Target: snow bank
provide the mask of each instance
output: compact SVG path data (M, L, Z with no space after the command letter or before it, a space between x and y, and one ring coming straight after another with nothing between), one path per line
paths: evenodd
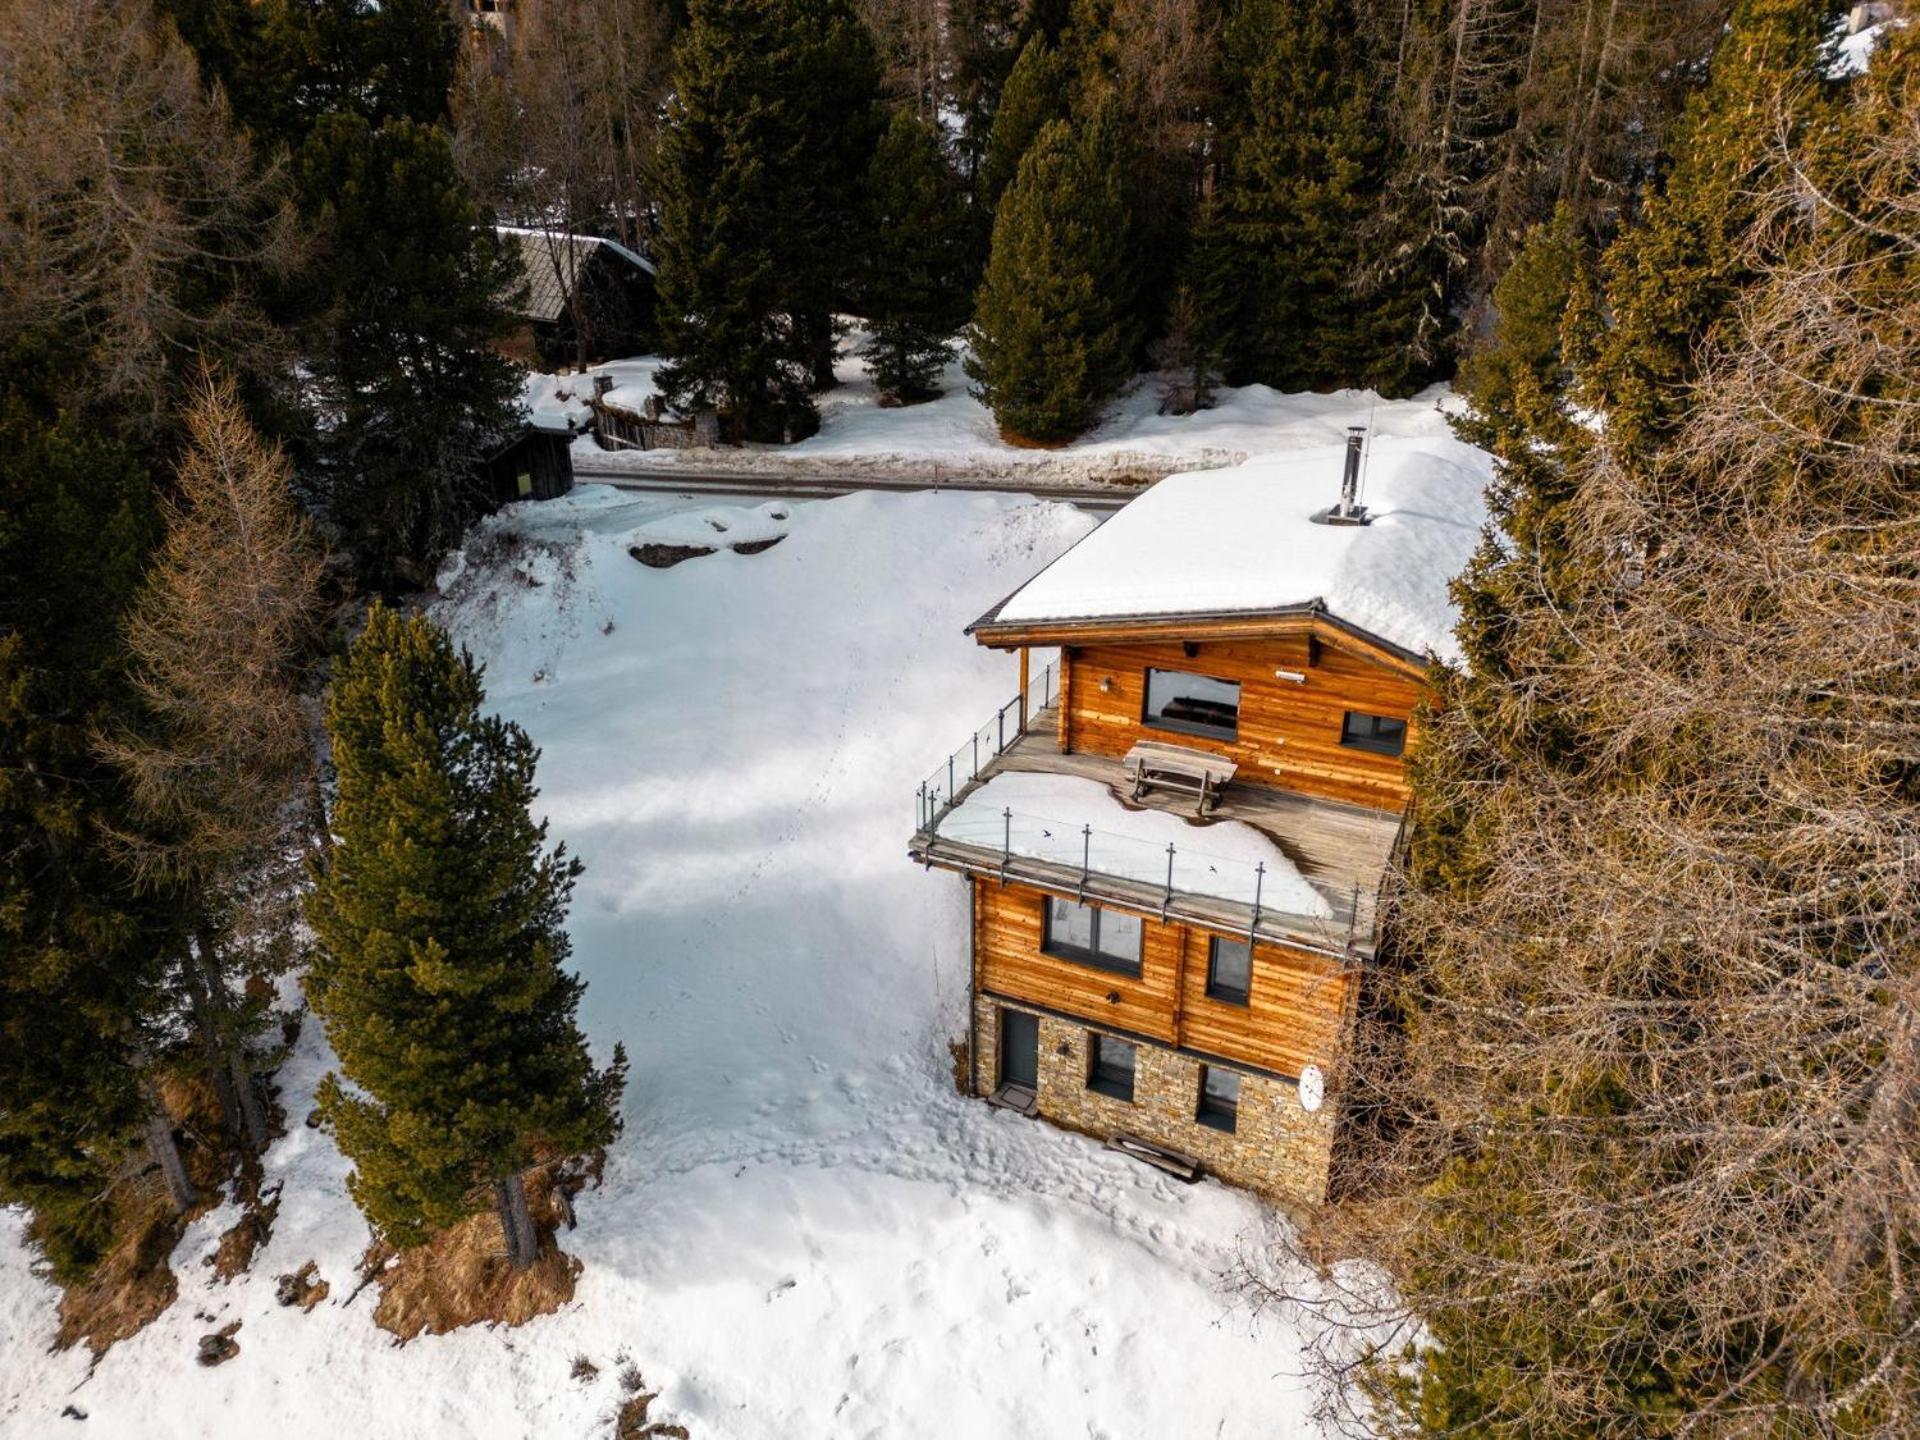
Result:
M1477 546L1486 517L1484 491L1492 472L1489 455L1450 437L1378 437L1369 445L1361 495L1373 520L1366 526L1326 526L1310 518L1339 499L1345 446L1327 446L1266 454L1229 470L1173 475L1146 492L998 607L996 620L1014 622L1286 609L1319 603L1337 617L1416 653L1458 659L1452 632L1457 617L1447 587Z
M848 336L837 369L838 387L818 397L822 425L816 435L795 445L656 451L603 451L589 437L576 441L576 465L589 468L658 471L722 469L744 475L831 475L838 467L889 468L913 479L950 480L960 474L1016 470L1053 483L1160 475L1175 470L1233 465L1261 452L1339 442L1349 424L1370 424L1373 434L1420 438L1445 436L1450 392L1439 386L1400 402L1384 400L1370 391L1286 394L1260 385L1220 390L1214 408L1183 417L1158 413L1169 377L1143 376L1114 401L1093 431L1059 450L1036 450L1003 441L990 412L969 393L969 381L958 360L946 369L939 398L913 407L883 407L857 355L861 334ZM660 357L641 357L592 367L615 382L609 400L638 412L655 392ZM578 386L591 394L591 376L535 377L529 380L530 393Z
M1279 849L1257 829L1236 820L1194 825L1178 816L1154 809L1132 810L1115 799L1104 784L1074 776L1003 772L988 780L938 823L935 833L950 840L999 850L1009 844L1014 854L1079 867L1086 849L1091 870L1156 886L1168 883L1168 844L1174 845L1172 884L1176 891L1252 905L1257 895L1264 911L1324 917L1332 913L1326 902ZM1091 837L1083 837L1082 826L1092 826Z
M573 963L589 982L581 1017L600 1056L624 1040L633 1059L623 1134L564 1244L586 1262L574 1304L515 1331L464 1331L395 1348L351 1291L366 1231L344 1188L346 1165L327 1137L300 1124L332 1056L310 1022L279 1080L292 1126L264 1158L268 1182L285 1181L279 1221L249 1275L220 1286L203 1265L218 1222L196 1223L174 1255L182 1295L166 1317L89 1368L84 1354L49 1354L53 1293L30 1272L17 1213L0 1215L0 1434L122 1440L609 1436L624 1356L662 1393L652 1417L684 1423L698 1440L794 1440L798 1437L1269 1437L1311 1435L1296 1332L1277 1313L1251 1313L1221 1283L1242 1261L1274 1265L1285 1226L1251 1199L1209 1183L1190 1188L1086 1140L956 1096L945 1042L964 1032L968 953L963 884L905 862L914 786L959 718L989 712L1013 684L1012 662L963 638L964 623L1082 534L1093 522L1067 507L985 495L862 496L794 507L784 542L757 556L722 552L662 571L635 564L626 549L646 528L682 524L675 502L584 487L561 501L515 505L475 533L438 613L487 665L490 701L542 745L540 807L587 868L572 908ZM275 1305L273 1278L313 1259L333 1292L311 1315ZM240 1319L238 1357L213 1370L191 1363L197 1337ZM576 1355L600 1367L591 1381L569 1378Z

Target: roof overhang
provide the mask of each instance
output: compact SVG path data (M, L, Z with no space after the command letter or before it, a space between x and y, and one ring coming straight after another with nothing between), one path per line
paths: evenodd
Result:
M999 616L1010 595L965 629L980 645L998 649L1063 646L1103 642L1122 643L1147 641L1257 639L1306 634L1419 678L1426 673L1430 658L1330 614L1319 599L1284 607L1161 614L1133 614L1002 621Z

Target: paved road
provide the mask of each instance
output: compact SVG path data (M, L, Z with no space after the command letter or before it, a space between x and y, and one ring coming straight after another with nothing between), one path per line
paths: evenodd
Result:
M988 480L944 481L892 477L853 470L831 476L800 477L726 471L637 472L633 470L576 465L573 472L576 479L638 492L764 497L829 498L865 490L910 492L931 489L974 490L1031 495L1040 498L1068 501L1090 511L1117 511L1136 492L1081 486L1035 484L1013 472Z

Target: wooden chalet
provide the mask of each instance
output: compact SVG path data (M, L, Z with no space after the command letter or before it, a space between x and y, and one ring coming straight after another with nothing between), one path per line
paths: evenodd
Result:
M518 326L505 347L509 355L537 369L553 370L646 352L655 338L655 268L649 260L615 241L599 237L500 225L497 233L520 270L523 297L517 308Z
M1449 580L1470 557L1484 521L1484 456L1452 440L1378 441L1364 464L1357 434L1350 444L1161 481L968 628L978 643L1019 655L1020 693L921 787L912 858L966 878L972 923L971 1088L999 1104L1079 1129L1180 1174L1208 1171L1281 1200L1316 1204L1326 1192L1340 1105L1331 1081L1365 970L1379 941L1380 890L1400 841L1408 797L1404 760L1431 655L1452 656Z

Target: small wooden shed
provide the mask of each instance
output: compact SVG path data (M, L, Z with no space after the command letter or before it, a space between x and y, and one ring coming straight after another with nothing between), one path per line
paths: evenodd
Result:
M568 493L573 487L571 448L575 432L566 428L531 424L478 467L481 486L495 506L528 499L551 499Z

